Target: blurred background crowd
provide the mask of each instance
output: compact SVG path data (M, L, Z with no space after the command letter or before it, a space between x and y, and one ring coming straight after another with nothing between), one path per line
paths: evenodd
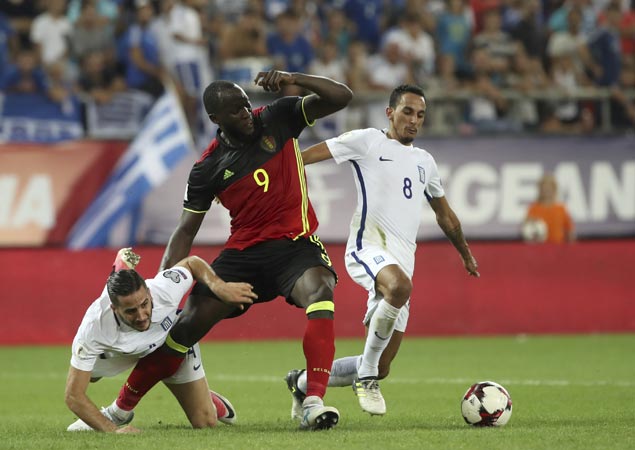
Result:
M621 132L635 128L635 0L51 0L3 0L0 4L0 87L4 95L42 95L65 111L80 111L85 125L85 104L109 104L118 93L138 91L151 100L159 97L167 84L176 88L195 136L209 136L209 122L202 112L200 99L203 88L214 79L230 79L252 92L255 73L272 68L324 75L347 83L357 95L353 105L313 132L321 139L350 128L385 125L384 111L389 90L401 83L418 83L424 87L429 104L428 133L441 135L454 134L538 132L549 133Z

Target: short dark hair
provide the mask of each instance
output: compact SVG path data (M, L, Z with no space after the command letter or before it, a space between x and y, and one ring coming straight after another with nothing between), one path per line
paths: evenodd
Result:
M420 96L425 97L423 89L420 86L408 84L404 84L395 88L392 92L389 99L389 107L395 108L405 93L412 93Z
M207 86L203 95L203 101L205 109L208 115L216 113L221 107L221 97L226 90L237 87L235 83L225 80L216 80Z
M142 287L146 287L145 280L135 270L131 269L129 270L121 270L111 273L107 281L107 291L112 304L118 307L119 303L119 297L131 295L136 292Z

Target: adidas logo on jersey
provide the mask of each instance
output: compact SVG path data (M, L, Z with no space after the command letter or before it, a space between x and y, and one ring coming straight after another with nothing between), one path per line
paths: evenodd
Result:
M224 173L223 180L226 180L234 175L234 172L230 171L231 170L226 169Z

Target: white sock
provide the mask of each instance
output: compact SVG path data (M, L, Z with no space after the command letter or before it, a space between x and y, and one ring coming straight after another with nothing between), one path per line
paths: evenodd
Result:
M116 401L115 399L112 404L107 407L107 408L112 415L124 421L130 417L130 416L133 412L133 410L128 411L124 410L117 406Z
M316 396L309 396L307 397L306 397L303 403L303 407L318 405L323 406L323 401L320 397Z
M333 361L331 372L328 383L328 386L339 387L348 386L350 387L357 376L357 369L360 363L362 357L360 354L355 356L344 357Z
M366 339L362 362L357 373L359 378L374 377L378 377L378 366L381 355L388 344L393 333L397 317L400 312L400 308L395 308L384 300L381 300L370 321L368 335Z
M351 386L354 380L357 376L357 369L360 364L362 356L358 355L356 356L343 357L333 361L331 372L328 383L328 387L338 387ZM306 392L307 386L307 379L306 370L298 377L297 384L299 391Z

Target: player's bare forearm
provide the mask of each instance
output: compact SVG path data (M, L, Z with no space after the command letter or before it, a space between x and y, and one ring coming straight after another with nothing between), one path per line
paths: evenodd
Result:
M307 97L304 102L304 107L307 117L310 121L321 118L340 110L347 106L353 98L353 94L349 87L344 84L325 77L297 73L294 74L295 84L303 87L315 93Z
M312 146L301 152L302 159L304 165L307 165L329 159L333 157L326 143L322 142Z
M195 213L184 210L181 216L179 224L173 233L170 238L162 259L159 270L164 270L173 266L189 255L194 239L199 229L204 217L205 213Z
M173 266L178 262L188 256L194 238L190 236L183 230L178 227L171 236L161 261L159 270L164 270Z
M344 84L325 77L300 73L290 73L276 70L272 70L268 72L259 72L254 81L266 91L278 92L283 85L295 85L300 86L314 93L306 97L303 104L305 115L309 122L326 116L346 107L353 97L353 94L349 87Z
M454 213L450 212L448 215L441 217L437 217L437 223L443 231L446 236L457 250L462 258L464 266L470 275L479 277L478 264L472 254L468 244L464 236L460 222Z
M78 417L95 430L106 432L113 432L117 430L117 426L103 415L86 394L86 392L90 379L90 372L79 370L70 366L65 392L65 402L69 409Z
M243 310L245 304L252 304L253 300L257 299L257 295L253 291L253 286L247 283L239 282L226 282L219 277L215 273L208 263L198 256L193 255L184 259L177 264L186 267L197 281L206 285L223 302L237 306Z
M79 418L96 431L107 432L114 432L117 430L117 426L103 415L92 401L87 396L85 400L75 399L70 401L67 397L67 404L70 410Z
M471 255L471 252L468 245L461 228L460 224L457 224L445 222L439 222L439 226L443 231L446 236L454 246L457 250L463 259L465 259Z

